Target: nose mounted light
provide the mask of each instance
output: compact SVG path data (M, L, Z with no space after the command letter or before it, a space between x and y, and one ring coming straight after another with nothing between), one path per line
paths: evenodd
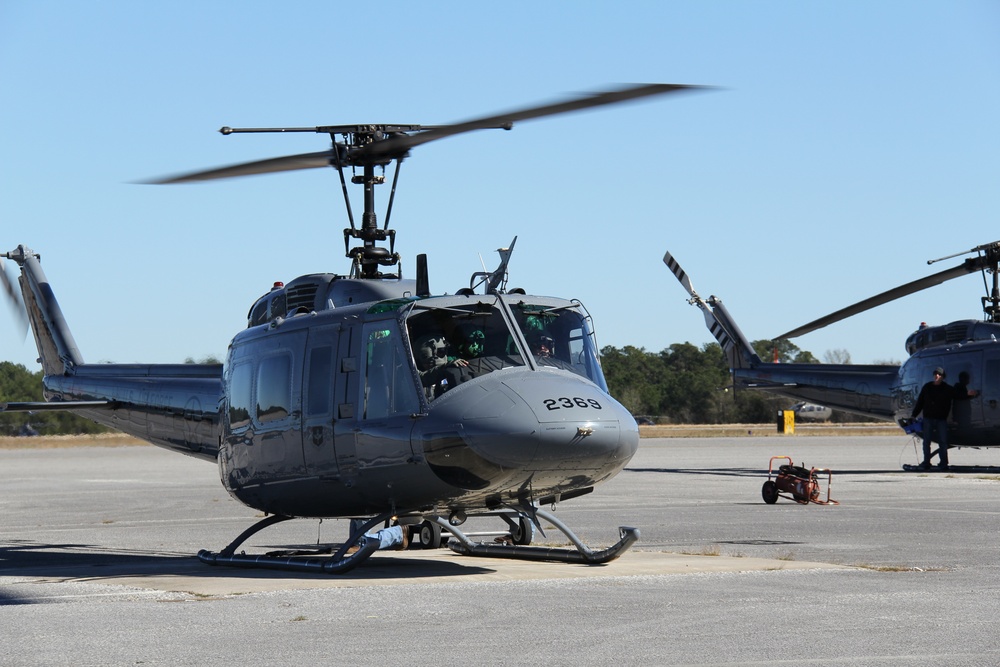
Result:
M577 430L577 435L581 437L592 435L594 432L594 428L591 426L580 426Z

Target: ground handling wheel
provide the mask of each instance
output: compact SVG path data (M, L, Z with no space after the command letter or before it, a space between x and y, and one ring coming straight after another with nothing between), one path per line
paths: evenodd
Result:
M436 549L441 547L442 543L442 530L440 525L430 521L423 521L420 526L419 533L419 542L422 548L429 549Z
M530 545L532 541L534 533L534 526L531 520L527 517L521 516L518 521L516 530L511 530L511 539L515 545Z
M762 497L765 503L770 504L774 504L777 502L779 495L777 486L774 481L768 480L762 485Z

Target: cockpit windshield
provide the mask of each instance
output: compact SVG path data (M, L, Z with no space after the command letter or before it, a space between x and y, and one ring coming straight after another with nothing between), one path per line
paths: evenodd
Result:
M531 304L521 301L510 305L511 309L538 366L564 369L585 376L607 392L607 388L599 363L594 334L589 326L589 319L579 305L565 303L557 305Z
M502 312L500 302L483 301L435 307L424 304L414 307L405 321L415 362L427 400L433 400L455 386L471 379L500 369L526 365L525 351L521 349ZM508 302L516 324L539 369L557 368L585 376L607 392L607 387L600 367L593 333L589 326L589 318L578 304L550 298L539 298L540 303Z
M414 357L427 400L432 400L455 386L475 377L504 368L526 364L500 310L490 303L480 302L466 305L428 309L418 308L406 321Z

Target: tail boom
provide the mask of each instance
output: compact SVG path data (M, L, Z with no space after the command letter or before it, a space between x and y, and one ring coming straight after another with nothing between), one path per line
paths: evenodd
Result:
M893 386L899 370L898 366L886 365L784 364L762 362L719 298L712 296L704 300L695 292L686 273L668 251L664 257L664 262L690 295L689 303L701 309L705 317L707 327L724 351L736 386L758 389L874 418L894 421L895 413L891 400Z
M760 363L750 367L732 369L734 384L747 388L758 389L879 420L895 421L895 411L891 397L893 385L899 370L899 366L881 365L793 364Z
M19 280L25 306L43 370L43 391L46 403L0 403L0 412L66 410L163 447L209 460L216 460L220 436L220 406L224 397L222 364L85 364L42 268L38 254L22 245L2 256L16 261L22 271Z

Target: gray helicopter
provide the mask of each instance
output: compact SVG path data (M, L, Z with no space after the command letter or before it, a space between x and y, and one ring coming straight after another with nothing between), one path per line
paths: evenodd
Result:
M469 284L450 295L431 295L425 256L418 256L416 279L404 278L388 224L401 161L417 146L457 134L487 128L511 129L514 122L692 89L686 85L654 84L633 86L450 125L347 125L306 128L221 128L224 135L261 132L311 132L330 135L331 150L264 160L162 179L156 183L177 183L331 166L339 176L350 225L344 232L346 256L352 260L350 274L317 273L276 284L250 306L246 328L233 338L224 364L86 364L78 349L35 252L23 245L3 255L20 266L19 290L7 289L22 299L43 367L45 402L4 404L6 411L69 410L162 447L218 464L222 485L237 500L268 515L218 552L203 550L198 557L207 564L338 573L351 570L381 547L407 545L412 535L426 548L446 544L460 554L595 564L614 560L639 538L639 530L621 526L617 543L594 552L544 506L582 496L621 471L638 448L638 426L628 411L607 393L591 318L581 302L507 289L507 266L515 243L501 249L498 269L474 273ZM294 518L350 518L352 529L345 542L309 552L237 553L240 544L265 527ZM471 516L495 518L504 527L499 541L477 542L459 527ZM530 546L542 519L564 533L574 548ZM383 226L377 224L374 192L391 162L396 165ZM363 220L356 227L348 192L349 182L363 187Z
M1000 273L1000 242L993 242L951 256L930 260L928 264L972 253L958 265L873 296L776 337L775 340L796 337L910 294L977 271L992 275L992 286L982 300L984 320L963 320L937 326L922 326L908 337L905 344L909 357L902 365L869 365L765 363L758 356L718 297L701 298L695 291L688 276L668 251L662 259L689 294L689 302L702 310L708 327L725 352L736 386L754 388L880 420L895 421L907 433L921 434L922 422L911 418L922 386L931 379L934 369L943 368L949 378L962 378L970 382L966 400L955 401L947 428L948 447L1000 447Z

